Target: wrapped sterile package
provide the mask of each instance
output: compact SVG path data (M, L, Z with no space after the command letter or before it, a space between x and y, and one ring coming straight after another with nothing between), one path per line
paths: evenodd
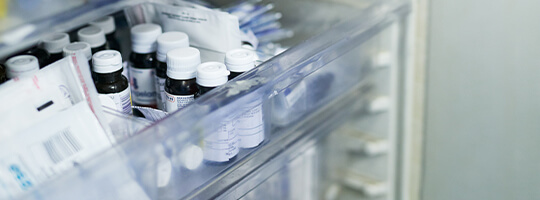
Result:
M79 54L66 57L41 70L30 76L16 77L0 86L0 114L0 126L4 127L0 131L0 199L12 198L62 173L115 143L115 139L111 132L97 96L97 92L91 79L88 63L84 55Z
M155 4L156 13L158 13L164 32L175 31L180 31L189 35L190 39L190 45L198 47L212 50L224 53L229 50L239 48L241 47L241 32L239 26L239 21L237 17L228 13L210 9L199 6L187 6L184 4L180 4L183 6L174 6L159 4Z
M3 102L0 111L3 115L0 116L0 124L4 127L0 132L0 138L6 138L31 125L49 117L60 111L68 108L80 102L86 102L101 125L108 134L111 141L115 141L108 129L94 83L91 78L89 66L85 57L82 55L71 55L50 65L31 76L17 77L5 83L0 86L0 102Z
M89 158L94 154L111 146L111 144L104 131L88 106L85 102L81 102L62 111L57 112L48 118L30 126L14 135L12 137L0 139L0 199L12 198L21 193L44 182L53 177L59 175L64 171L73 167L75 163L83 161Z

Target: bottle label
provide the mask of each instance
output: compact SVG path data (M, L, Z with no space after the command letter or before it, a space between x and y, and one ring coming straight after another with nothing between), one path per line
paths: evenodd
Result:
M165 104L165 108L167 112L171 113L179 109L181 109L185 107L194 101L194 95L173 95L166 92L164 93L166 94L165 97L166 99Z
M239 141L235 130L236 120L230 120L222 122L219 129L215 132L205 137L204 142L203 154L205 159L209 161L216 162L226 162L237 155L239 151Z
M131 66L129 67L130 81L133 98L133 102L140 105L156 105L156 90L154 82L154 78L155 70L153 69L141 69Z
M132 114L131 93L131 91L129 87L126 89L118 93L108 94L99 94L99 97L102 103L102 105L116 110L125 114Z
M163 110L165 111L166 107L165 108L166 99L166 95L164 89L166 79L165 78L161 78L156 75L155 76L155 85L157 94L156 97L157 101L157 105L158 109Z
M257 146L263 141L265 136L264 133L264 129L263 116L262 105L260 101L256 101L259 105L247 111L241 115L238 119L236 126L236 130L238 134L240 142L240 148L252 148ZM251 108L252 106L248 106Z

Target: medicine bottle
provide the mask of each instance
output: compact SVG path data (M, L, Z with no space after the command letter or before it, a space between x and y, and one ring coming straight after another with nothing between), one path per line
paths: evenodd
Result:
M199 50L191 47L186 47L172 50L167 53L167 76L165 86L166 99L165 104L165 111L170 113L185 107L194 101L194 97L198 90L196 79L197 68L201 62Z
M214 132L206 134L203 141L203 149L204 159L210 163L219 163L228 162L234 158L239 152L239 139L235 130L235 126L236 120L225 115L219 125L219 128ZM197 66L197 76L196 80L199 87L199 91L196 96L197 98L211 90L226 83L230 72L228 71L223 63L213 62L207 62Z
M7 78L11 79L15 77L26 76L28 76L33 74L39 70L39 64L37 58L33 56L27 55L21 55L10 58L6 62L6 70Z
M123 71L121 54L115 50L104 50L96 53L92 56L94 76L94 82L103 106L109 107L126 114L132 114L131 101L131 91L129 87L129 83L126 77L122 75L122 71Z
M116 35L116 27L114 18L111 16L107 16L100 18L88 24L99 27L104 31L107 43L107 49L114 50L121 52L121 48L117 38Z
M64 33L55 33L53 34L42 38L41 43L42 48L46 50L49 54L49 60L48 64L55 62L63 58L63 54L62 50L64 46L68 45L70 43L70 39L68 34Z
M184 48L189 47L189 39L187 34L180 32L167 32L160 35L157 39L157 51L156 55L158 62L156 68L155 81L155 85L157 94L156 96L159 110L165 110L165 100L166 102L164 86L165 88L165 81L167 77L167 54L170 50L180 48Z
M262 105L262 99L257 99L250 102L245 105L246 109L242 109L242 114L236 119L238 120L235 127L237 133L240 141L239 148L252 148L256 147L263 142L265 137L264 132L263 110ZM225 63L228 69L231 73L229 76L229 81L241 74L253 69L255 66L256 55L252 50L242 49L234 49L226 52Z
M86 58L89 64L90 68L92 68L92 55L91 48L89 44L85 42L76 42L66 45L63 49L63 53L64 57L71 55L75 55L76 53L81 52Z
M89 26L79 30L77 33L78 39L81 42L85 42L89 44L90 45L92 54L96 53L103 50L106 50L106 40L104 32L100 27L96 26Z
M228 70L230 71L229 80L233 79L243 73L255 68L255 64L256 56L254 52L250 50L244 49L234 49L227 52L226 51L225 59L225 63L227 67Z
M133 97L133 101L135 105L157 108L156 90L155 83L155 71L157 63L156 56L156 48L157 46L156 41L158 36L161 35L162 31L161 26L154 24L140 24L131 28L132 52L130 56L130 63L129 67L130 81Z

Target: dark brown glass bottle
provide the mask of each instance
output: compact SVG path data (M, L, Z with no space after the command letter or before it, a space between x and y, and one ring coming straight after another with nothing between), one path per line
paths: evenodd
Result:
M188 105L194 101L195 97L199 90L199 89L196 83L196 79L194 78L186 80L176 80L168 77L166 80L165 90L166 94L166 104L172 101L173 104L176 104L176 109L172 108L168 105L166 107L166 112L173 112L178 109L180 109Z
M68 34L64 33L55 33L50 35L43 38L42 37L41 44L41 48L45 49L49 54L49 59L47 63L50 64L64 58L62 50L63 48L64 47L70 43L70 38Z
M129 66L130 82L133 96L132 100L136 105L157 108L157 103L155 81L155 71L157 63L156 55L156 41L158 36L161 35L162 31L161 26L154 24L140 24L131 28L132 53L131 52Z
M111 73L102 74L104 73L95 73L95 85L98 92L98 93L103 94L119 93L125 90L129 87L129 83L126 77L122 75L123 68L119 70Z
M167 53L172 50L180 48L185 48L189 47L189 39L186 33L172 31L161 34L157 39L157 46L156 57L158 61L158 65L156 67L156 78L155 76L156 93L158 108L162 110L166 110L165 106L166 102L166 93L164 89L167 76Z
M122 59L120 53L114 50L107 50L101 51L93 55L93 60L94 82L103 106L109 107L126 114L132 114L131 103L131 91L129 88L129 83L127 78L122 75L123 68L122 67Z
M155 69L157 64L156 60L155 53L146 53L142 54L140 53L132 52L130 56L130 81L133 91L133 102L135 105L148 107L157 108L155 87L153 83L151 86L148 85L149 79L154 79L145 75L149 74L154 77ZM142 76L136 76L140 74Z
M165 111L172 112L185 107L194 101L195 95L198 91L197 83L195 78L197 68L201 62L200 57L200 53L198 49L190 47L180 48L171 50L166 54L167 66L167 76L164 89L165 91Z

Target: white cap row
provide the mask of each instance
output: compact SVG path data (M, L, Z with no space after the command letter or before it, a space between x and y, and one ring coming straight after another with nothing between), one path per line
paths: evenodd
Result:
M108 34L116 30L114 20L111 16L107 16L90 23L90 26L80 29L77 33L78 38L80 42L85 42L89 44L91 48L99 47L105 44L106 42L105 34ZM54 33L45 37L41 41L41 46L51 54L62 53L63 49L66 45L70 44L70 38L68 34L64 33Z
M38 60L35 56L25 55L20 55L11 58L7 60L6 64L7 70L7 77L10 78L21 76L31 75L39 70L39 65ZM109 73L117 71L122 69L122 58L120 52L113 50L105 50L97 52L93 56L93 71L99 73ZM73 43L69 45L64 48L64 55L70 55L79 51L85 51L89 49L89 45L81 42L82 43Z
M180 48L172 50L167 53L167 76L173 79L183 80L195 78L199 85L207 87L216 87L225 84L228 80L228 76L230 73L223 63L215 62L207 62L201 64L200 53L198 49L190 47Z
M197 84L208 87L215 87L223 84L227 82L230 71L237 72L243 72L251 70L255 67L255 56L253 51L242 49L238 49L232 50L226 53L225 64L217 62L209 62L201 64L200 51L195 48L189 47L184 48L179 48L171 50L166 54L167 66L167 76L173 79L183 80L197 77Z

